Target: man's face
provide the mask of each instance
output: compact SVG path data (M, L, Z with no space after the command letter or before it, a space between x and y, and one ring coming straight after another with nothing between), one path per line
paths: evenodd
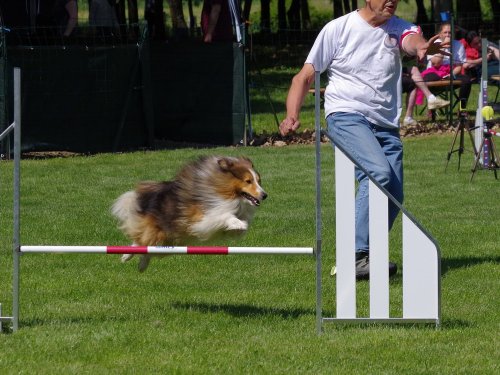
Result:
M385 19L388 19L395 14L399 0L366 0L367 7L378 16Z

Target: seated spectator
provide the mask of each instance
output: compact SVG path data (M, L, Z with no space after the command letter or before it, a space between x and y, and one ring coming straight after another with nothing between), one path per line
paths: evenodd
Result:
M465 72L474 78L481 78L482 62L482 41L480 36L474 31L469 31L464 39L460 39L465 49L466 59L464 66ZM500 49L494 44L488 41L487 56L487 65L488 63L487 71L488 79L490 79L492 75L499 74L500 70L499 71Z
M450 67L450 56L438 54L436 55L428 56L428 68L421 73L424 81L436 81L448 78L451 74L454 80L460 80L461 84L459 92L459 97L461 104L461 108L466 108L471 89L471 84L470 77L463 73L463 65L466 61L465 54L465 50L462 44L456 40L452 40L453 63L453 67ZM448 23L444 23L440 25L439 32L440 38L436 41L445 41L451 39L451 25ZM416 104L423 104L423 93L417 91L416 100Z
M407 93L406 100L406 113L403 121L403 125L408 126L417 124L417 121L413 118L413 114L416 100L417 88L424 94L427 99L427 105L430 110L437 109L447 106L450 102L436 96L431 93L427 85L424 81L417 67L413 65L410 70L410 73L404 72L402 78L403 88L402 92Z

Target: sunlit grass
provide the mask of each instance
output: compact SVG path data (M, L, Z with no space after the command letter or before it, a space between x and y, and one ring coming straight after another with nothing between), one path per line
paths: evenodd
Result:
M479 171L473 181L469 183L471 155L463 155L463 167L458 172L456 156L452 157L448 171L444 173L444 164L451 139L450 135L405 139L405 167L406 206L438 241L443 255L442 298L442 329L436 330L432 327L351 327L327 325L322 336L315 335L315 264L313 256L175 256L153 261L146 274L138 274L135 260L121 265L119 256L35 254L23 255L21 261L20 331L13 334L2 334L0 342L0 372L5 373L213 373L462 373L465 367L475 373L495 373L497 369L498 275L498 237L500 202L494 197L499 184L490 171ZM22 244L112 245L128 244L109 213L110 204L121 193L142 179L169 179L184 162L204 153L250 156L260 173L269 197L260 208L247 236L236 243L243 246L315 246L314 148L310 146L290 146L281 148L244 148L186 149L42 160L22 160ZM333 154L330 145L323 145L322 152L324 297L324 315L334 314L334 283L328 273L334 262ZM0 218L0 300L5 315L11 311L11 162L3 161L0 165L2 214ZM400 277L391 282L391 298L400 303L401 281ZM398 246L398 223L391 238L391 246ZM359 283L359 295L367 295L368 283ZM359 303L361 311L366 311L367 301ZM401 261L396 247L394 260ZM391 305L391 311L400 312L400 308Z

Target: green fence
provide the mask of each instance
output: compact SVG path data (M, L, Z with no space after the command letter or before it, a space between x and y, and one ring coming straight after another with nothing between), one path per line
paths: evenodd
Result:
M206 44L190 41L151 44L145 36L135 41L86 41L82 39L67 45L34 43L28 38L19 43L4 43L0 66L3 70L0 85L0 129L7 127L12 120L12 67L19 66L22 72L22 120L23 126L22 143L23 151L63 150L77 152L103 152L153 148L164 140L220 145L237 144L243 140L245 129L244 55L241 47L235 44Z

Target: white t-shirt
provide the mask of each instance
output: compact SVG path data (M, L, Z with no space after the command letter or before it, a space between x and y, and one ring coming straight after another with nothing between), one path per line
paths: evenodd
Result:
M371 122L380 126L395 128L399 127L399 119L402 110L401 57L400 50L404 38L410 34L420 33L420 29L416 26L399 18L394 16L381 26L375 27L371 26L359 15L357 10L329 22L320 32L305 62L314 65L315 71L323 72L327 70L328 78L328 84L325 91L325 116L337 112L359 113L367 118Z

